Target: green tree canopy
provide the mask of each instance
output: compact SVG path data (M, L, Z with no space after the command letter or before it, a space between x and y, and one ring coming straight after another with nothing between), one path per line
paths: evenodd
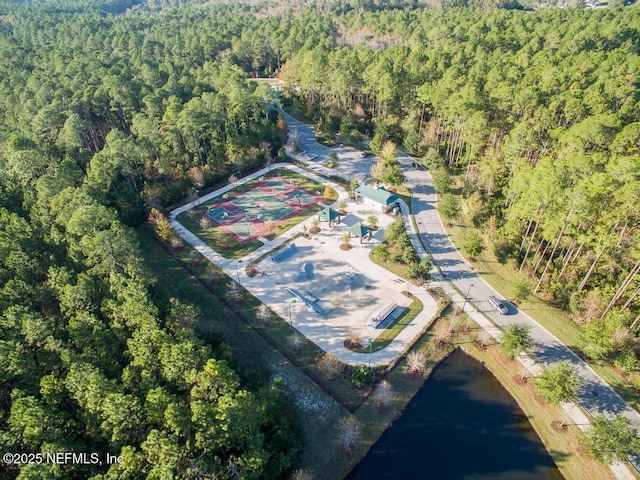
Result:
M520 324L512 324L507 327L502 336L500 346L508 357L513 358L523 352L525 352L533 346L533 341L530 332L530 327Z
M637 454L640 453L640 441L636 430L631 425L630 420L618 414L614 419L609 419L603 416L599 416L591 418L591 425L586 434L586 445L592 455L601 462L607 464L616 461L625 461L628 454L633 453Z
M563 361L552 364L543 371L541 375L535 378L534 383L540 394L543 397L552 404L558 404L561 402L571 402L575 401L577 394L583 383L580 378L575 368L568 361Z

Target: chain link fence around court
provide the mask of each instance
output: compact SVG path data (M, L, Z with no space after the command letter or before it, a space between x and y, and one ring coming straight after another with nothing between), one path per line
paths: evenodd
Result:
M266 234L270 224L276 226L289 217L320 201L320 196L312 194L296 186L294 182L278 178L264 181L253 188L231 198L227 198L223 203L209 207L206 213L211 221L237 237L242 242Z

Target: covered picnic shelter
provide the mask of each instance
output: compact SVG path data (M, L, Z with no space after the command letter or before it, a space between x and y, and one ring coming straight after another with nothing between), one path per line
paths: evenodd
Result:
M360 238L360 243L362 243L362 238L367 237L365 236L370 236L373 229L365 225L359 222L348 228L350 234L357 238Z
M318 215L321 221L328 221L330 227L332 222L339 221L342 215L341 213L329 207L326 207L318 213Z

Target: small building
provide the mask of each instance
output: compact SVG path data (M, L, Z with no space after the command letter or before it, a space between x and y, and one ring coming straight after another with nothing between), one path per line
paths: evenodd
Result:
M369 205L385 213L395 207L399 197L393 193L389 192L382 186L371 186L373 185L361 184L355 191L356 197L356 201L361 202L365 205Z

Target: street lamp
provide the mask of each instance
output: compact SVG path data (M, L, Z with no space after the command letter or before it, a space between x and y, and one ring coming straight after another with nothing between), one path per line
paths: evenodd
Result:
M464 311L471 287L475 286L473 285L475 284L470 284L467 291L466 296L465 294L462 310L463 313Z
M373 340L372 338L368 338L369 350L369 369L371 368L371 364L372 348L372 344Z
M241 258L235 265L236 272L237 278L238 283L240 283L239 278L238 268L238 264L241 264L242 262Z
M297 301L296 299L292 299L292 300L289 305L289 313L290 323L291 327L293 327L292 318L291 308L292 304L296 303Z

